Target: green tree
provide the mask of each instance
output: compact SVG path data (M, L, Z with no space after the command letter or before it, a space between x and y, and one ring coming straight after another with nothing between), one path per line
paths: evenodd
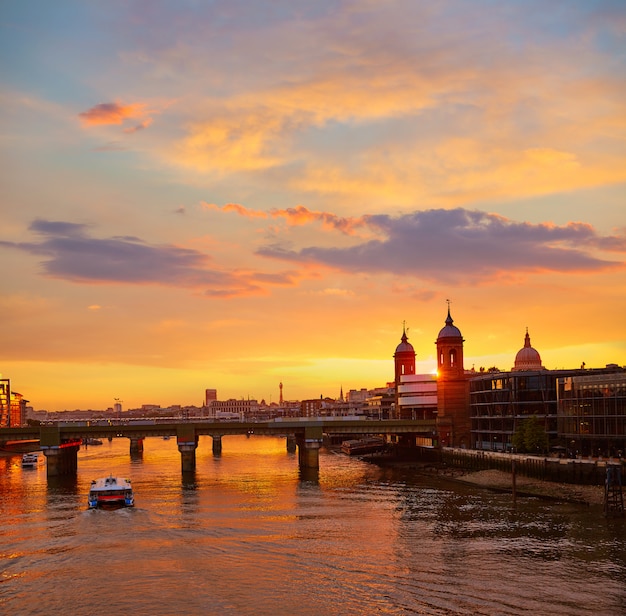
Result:
M535 415L521 421L518 426L512 437L512 443L517 452L541 453L547 451L549 442L547 433L543 424Z
M549 442L547 433L543 422L534 415L526 420L525 439L526 451L533 453L544 453L547 451Z
M512 444L516 452L522 453L526 452L525 441L525 431L526 420L521 420L523 421L519 422L513 435L512 436Z

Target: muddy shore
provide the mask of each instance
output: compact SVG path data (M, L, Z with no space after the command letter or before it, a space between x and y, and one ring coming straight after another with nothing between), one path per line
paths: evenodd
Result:
M515 479L516 494L521 497L528 496L538 497L602 507L604 503L604 487L597 486L557 483L517 475ZM472 472L458 475L453 478L457 481L482 487L502 491L513 492L513 486L512 475L503 471L493 470L482 470L484 471Z
M598 486L560 483L542 480L524 476L517 474L515 478L515 492L518 497L533 497L549 499L586 505L604 507L604 486ZM418 473L437 476L447 480L476 486L487 489L513 493L513 479L511 473L493 469L477 471L470 471L462 468L418 463L383 461L371 457L369 461L385 466L400 466L414 470Z

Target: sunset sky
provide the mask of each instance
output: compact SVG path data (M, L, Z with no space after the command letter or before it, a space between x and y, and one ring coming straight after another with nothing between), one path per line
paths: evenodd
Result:
M406 324L420 373L435 369L435 341L451 302L451 313L465 340L465 366L510 368L528 330L546 368L604 367L608 362L626 366L626 3L615 1L358 0L170 1L4 0L0 8L1 100L0 132L2 145L0 255L2 267L0 374L37 409L106 409L120 398L125 409L147 404L202 404L205 388L216 388L220 399L249 397L277 403L281 381L285 399L337 397L340 391L381 386L393 379L393 354Z

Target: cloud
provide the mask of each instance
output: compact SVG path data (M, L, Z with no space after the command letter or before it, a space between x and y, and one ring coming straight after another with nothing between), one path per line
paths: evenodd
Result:
M127 134L131 134L137 132L146 128L152 123L152 119L148 118L140 123L138 125L126 128L123 132Z
M388 273L428 280L460 283L492 280L522 273L554 272L569 273L589 273L625 266L625 260L611 261L594 256L596 251L608 250L626 254L626 236L599 236L591 225L575 222L560 226L546 223L536 224L513 221L495 214L458 208L454 210L433 209L395 217L384 215L370 215L362 217L362 221L378 237L346 248L311 246L297 250L288 249L276 244L260 248L257 254L287 261L314 263L352 272Z
M229 203L221 207L215 204L200 202L204 209L226 212L234 212L245 218L258 218L267 219L268 217L284 219L289 226L301 226L315 222L321 222L323 228L337 230L347 235L353 235L356 229L366 226L364 218L342 217L332 213L326 212L313 211L301 205L292 208L280 209L272 209L268 212L254 210L238 204Z
M225 204L224 206L219 206L215 204L202 201L201 204L202 209L226 212L234 212L245 218L267 218L268 214L263 211L249 209L241 205L232 203Z
M529 11L507 4L485 10L484 3L420 3L396 2L341 3L313 11L303 23L301 13L283 6L280 19L263 20L250 32L233 17L226 47L217 45L210 38L189 36L199 24L175 21L183 36L172 42L173 32L153 40L158 47L145 56L158 69L176 60L182 89L193 93L181 103L184 135L175 144L165 143L159 152L170 164L186 167L212 178L239 174L310 195L330 195L355 205L366 198L372 203L409 207L416 202L445 207L516 197L541 195L625 181L626 173L619 144L623 142L624 88L620 61L607 43L598 40L607 27L617 27L594 6L558 12L563 36L552 36L551 11Z
M101 125L121 125L126 119L141 117L145 112L145 104L135 104L125 105L117 103L102 103L95 106L84 112L78 113L84 125L88 126Z
M193 289L213 297L225 297L265 293L267 285L292 285L296 278L293 272L276 273L271 275L266 273L229 271L212 266L211 257L199 251L172 245L150 245L135 237L120 236L100 239L89 236L87 225L58 221L40 220L31 223L29 230L42 238L35 242L16 242L0 241L0 246L17 249L30 254L44 257L42 264L44 276L80 283L157 285Z

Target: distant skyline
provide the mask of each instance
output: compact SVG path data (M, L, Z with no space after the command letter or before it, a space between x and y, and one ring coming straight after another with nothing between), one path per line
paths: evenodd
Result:
M450 298L452 317L465 338L465 367L510 369L527 330L547 369L626 363L626 4L615 1L527 1L447 0L436 2L344 0L249 2L245 1L55 2L6 0L0 12L2 115L0 262L2 266L0 373L38 409L108 408L119 397L125 409L147 404L201 404L205 388L216 388L220 399L247 397L277 402L281 381L285 400L337 396L340 390L380 387L393 379L393 355L406 322L420 373L435 370L435 339L444 323Z

